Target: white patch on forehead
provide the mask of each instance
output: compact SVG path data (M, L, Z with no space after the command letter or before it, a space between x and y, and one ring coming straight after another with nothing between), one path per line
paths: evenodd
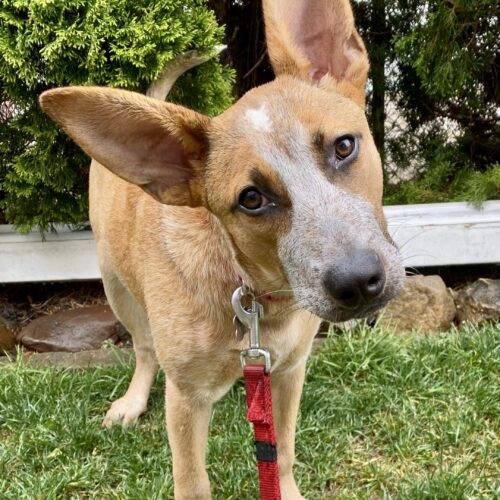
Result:
M286 211L290 223L287 231L279 235L277 243L277 253L300 308L308 308L318 316L327 317L332 314L332 302L322 286L324 273L336 263L349 256L353 249L370 249L376 252L384 263L388 283L402 282L400 277L395 277L401 267L396 249L387 241L378 222L371 204L361 196L347 192L323 171L314 150L312 133L303 123L286 108L273 106L271 110L275 126L273 133L248 134L249 141L255 152L277 175L286 190L291 203L291 210Z
M267 112L265 104L262 104L259 108L255 109L250 109L246 110L245 116L255 129L266 132L270 132L272 127L272 123L270 118Z
M280 120L280 123L286 123L286 127L280 128L281 141L286 143L286 150L275 143L272 136L260 136L258 142L255 146L256 151L280 177L291 199L294 209L292 215L292 227L313 227L325 234L334 231L334 221L338 220L348 222L363 220L362 226L367 227L372 226L378 231L372 209L367 202L356 196L351 195L328 180L321 171L312 148L312 140L306 128L298 121L288 116L286 120Z
M279 175L291 197L296 201L300 202L309 199L314 191L323 184L329 184L319 170L314 157L306 129L298 121L289 119L281 121L287 124L286 127L280 127L279 131L281 142L286 143L286 151L276 143L271 136L259 136L255 149L261 158L265 160Z

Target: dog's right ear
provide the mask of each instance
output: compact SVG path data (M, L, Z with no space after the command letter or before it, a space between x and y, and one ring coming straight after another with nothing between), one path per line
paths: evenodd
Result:
M366 79L369 67L368 57L362 40L355 28L353 15L349 0L263 0L267 44L270 58L276 75L286 74L295 76L315 84L323 84L328 87L329 81L333 83L336 90L350 98L360 105L364 107Z
M87 154L122 178L139 186L163 204L198 206L202 203L202 163L207 147L207 131L210 121L208 117L176 105L149 98L133 92L97 87L68 87L46 91L40 97L40 103L43 110L60 125Z

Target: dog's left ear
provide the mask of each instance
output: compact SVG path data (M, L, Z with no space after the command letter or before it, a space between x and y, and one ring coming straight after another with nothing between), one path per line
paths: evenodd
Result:
M362 40L355 28L353 15L349 0L263 0L267 42L270 58L276 75L289 74L314 83L323 85L334 84L336 90L350 98L363 107L365 102L365 87L369 65L367 54Z
M197 207L203 203L203 162L208 146L207 133L210 121L208 117L177 105L146 97L136 93L115 89L96 87L65 87L44 92L39 99L42 108L87 154L124 180L137 185L163 204Z

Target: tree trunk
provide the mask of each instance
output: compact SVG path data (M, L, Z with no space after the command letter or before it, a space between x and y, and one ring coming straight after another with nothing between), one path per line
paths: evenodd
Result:
M385 75L386 48L388 41L388 34L385 7L385 0L372 0L371 33L371 41L372 46L371 55L371 78L373 87L371 105L371 125L373 137L381 156L383 163L385 159L385 86L386 86Z

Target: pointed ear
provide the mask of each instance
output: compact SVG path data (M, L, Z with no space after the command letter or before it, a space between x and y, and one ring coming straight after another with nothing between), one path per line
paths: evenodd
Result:
M202 162L207 149L207 131L210 119L186 108L152 99L136 93L114 89L95 87L67 87L44 92L40 97L40 103L43 110L60 125L87 154L122 178L139 186L163 204L199 206L202 198L201 175Z
M348 0L263 0L267 42L270 58L276 75L285 74L293 75L314 83L328 84L328 77L334 80L335 88L364 107L365 87L369 65L367 54L363 42L355 28L352 10Z

